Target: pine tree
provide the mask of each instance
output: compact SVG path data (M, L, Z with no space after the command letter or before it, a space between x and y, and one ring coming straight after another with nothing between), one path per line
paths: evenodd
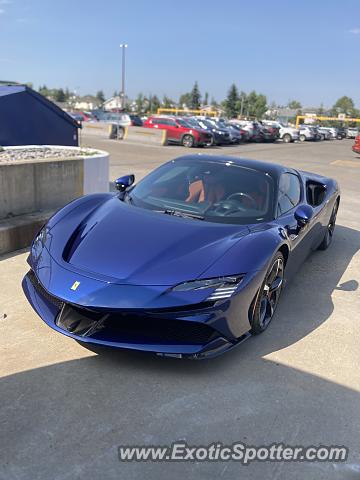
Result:
M201 96L197 82L195 82L194 86L191 92L191 105L190 105L192 109L197 110L200 108L201 104Z
M224 103L226 115L230 118L234 118L237 117L238 113L238 103L239 97L238 90L235 84L232 84L229 89L227 97Z

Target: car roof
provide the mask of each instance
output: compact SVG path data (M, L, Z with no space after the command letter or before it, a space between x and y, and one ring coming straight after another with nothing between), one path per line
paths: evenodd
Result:
M250 159L235 157L200 154L194 155L187 155L176 158L174 161L177 162L185 161L190 159L198 161L208 161L220 163L227 163L231 162L236 165L255 170L261 171L269 174L274 177L279 177L282 173L287 172L298 173L297 171L291 168L278 164L269 162L261 161Z

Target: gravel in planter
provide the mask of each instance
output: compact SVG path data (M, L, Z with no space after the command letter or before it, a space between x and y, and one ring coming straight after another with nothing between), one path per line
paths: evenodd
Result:
M89 156L99 153L95 150L89 150L73 148L62 149L61 147L56 147L52 148L46 147L31 148L31 147L26 148L10 149L0 147L0 161L17 161L47 159L61 159L85 156Z

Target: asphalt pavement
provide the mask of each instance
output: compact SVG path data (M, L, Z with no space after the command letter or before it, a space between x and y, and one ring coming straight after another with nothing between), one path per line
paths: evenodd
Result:
M272 161L334 177L339 181L342 192L338 221L332 246L327 251L313 253L284 292L272 323L264 334L251 338L227 354L212 360L192 361L159 358L144 354L105 350L98 354L87 350L74 341L49 329L32 310L22 293L21 280L27 270L26 251L15 252L0 259L0 479L98 480L187 478L204 479L291 479L322 480L360 478L360 401L359 346L360 218L360 161L351 150L351 140L297 144L254 144L208 149L144 146L86 136L81 144L107 150L111 154L110 180L127 173L135 173L137 179L166 160L189 153L220 154ZM350 449L347 463L317 462L252 463L248 467L236 462L140 462L120 462L117 454L119 445L168 445L178 440L185 440L189 445L230 444L237 442L258 446L279 443L294 445L345 445Z

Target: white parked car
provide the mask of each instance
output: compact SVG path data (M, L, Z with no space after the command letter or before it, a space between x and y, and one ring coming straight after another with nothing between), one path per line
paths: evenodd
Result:
M356 138L359 134L359 130L357 128L353 128L349 127L347 130L346 135L347 138Z
M333 127L321 127L323 131L324 130L325 130L329 132L330 134L330 138L332 139L336 139L337 137L337 129Z
M312 141L321 140L321 135L318 131L316 127L311 126L303 124L300 127L300 138L299 136L300 141L304 142L305 141Z
M321 127L318 126L317 129L318 131L321 135L323 140L329 140L333 138L331 133L330 132L327 128Z
M263 121L262 124L273 126L279 128L280 139L282 139L285 143L289 143L294 141L299 140L300 134L300 133L299 129L294 128L279 122L273 121Z

